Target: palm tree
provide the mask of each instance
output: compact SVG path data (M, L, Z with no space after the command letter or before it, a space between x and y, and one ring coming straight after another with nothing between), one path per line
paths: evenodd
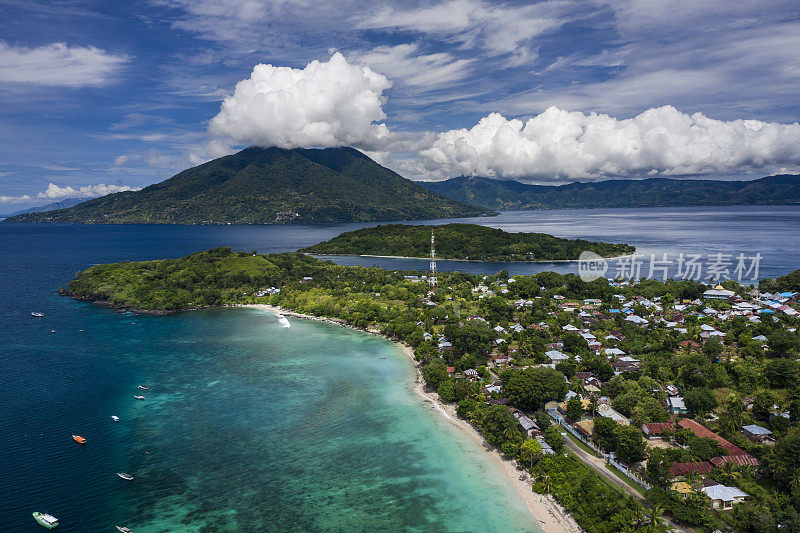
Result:
M725 480L730 482L734 482L741 478L741 473L736 468L733 462L728 461L723 465L722 474Z
M795 470L795 471L790 482L789 487L792 493L792 494L796 494L800 493L800 468Z
M516 428L516 427L508 425L504 430L502 435L506 441L508 441L514 439L519 433Z

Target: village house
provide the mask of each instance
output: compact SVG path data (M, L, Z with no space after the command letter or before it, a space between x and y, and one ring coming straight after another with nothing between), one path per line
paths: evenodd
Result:
M502 365L510 363L512 358L510 356L506 355L496 355L498 356L493 356L493 360L496 366L497 365Z
M700 438L708 438L714 440L728 452L728 455L724 455L719 457L714 457L708 460L719 469L729 462L739 466L758 466L760 461L743 450L694 420L685 418L678 421L678 425L682 428L687 429Z
M683 481L675 482L669 488L677 493L685 500L689 494L694 494L695 492L687 482Z
M703 461L699 462L695 462L675 463L671 465L668 471L668 475L672 478L688 476L694 473L699 474L709 474L713 469L713 465L707 461Z
M624 372L635 372L641 369L641 363L639 360L625 356L615 360L611 364L615 374L620 374Z
M625 426L630 426L630 420L615 410L609 405L606 403L600 403L596 409L598 415L605 417L610 418L619 424Z
M543 437L537 437L536 440L539 444L543 455L554 455L555 453L551 446L545 441Z
M551 363L556 364L562 361L568 360L569 356L557 350L550 350L544 353L550 359Z
M674 433L674 425L670 422L666 422L662 423L644 423L641 428L643 435L649 440L658 439L662 439L665 434L670 434Z
M667 399L668 403L669 409L672 414L688 414L688 409L685 404L683 397L679 396L674 396Z
M579 433L587 439L591 439L593 431L594 425L594 421L590 419L585 419L575 423L574 426L577 432Z
M766 428L753 424L749 425L742 426L742 432L751 440L757 443L770 445L775 442L772 436L772 431Z
M702 487L702 492L712 500L712 507L715 509L725 510L730 509L735 505L744 501L748 496L748 494L735 487L730 487L723 485L712 485L714 486Z

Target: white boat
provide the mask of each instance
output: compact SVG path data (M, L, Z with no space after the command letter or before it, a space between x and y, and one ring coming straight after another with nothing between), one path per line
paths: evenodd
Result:
M135 478L131 475L126 473L117 473L118 476L122 479L127 481L131 481Z
M115 415L111 415L111 419L116 422L117 422L121 419L119 417Z
M140 386L139 384L138 389L145 390L149 390L150 388L149 386L141 385Z
M140 400L144 400L147 398L144 396L138 395L134 395L134 398Z
M31 316L36 317L42 317L45 315L41 312L31 312Z
M132 533L132 530L129 528L122 526L116 526L116 529L122 533Z
M55 517L47 513L33 512L33 516L36 521L41 525L49 529L53 529L59 525L58 519Z
M47 513L33 512L33 516L36 521L41 525L49 529L53 529L59 525L58 519L55 517Z

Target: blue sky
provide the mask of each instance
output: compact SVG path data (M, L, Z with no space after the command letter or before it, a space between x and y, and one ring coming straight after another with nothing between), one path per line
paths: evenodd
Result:
M795 2L598 1L490 2L455 0L444 2L233 0L222 6L214 0L61 1L0 1L0 183L0 211L9 211L70 196L89 196L158 182L185 168L252 143L291 146L354 145L411 179L441 179L466 173L540 183L642 176L749 178L800 168L800 5ZM256 69L258 63L288 69Z

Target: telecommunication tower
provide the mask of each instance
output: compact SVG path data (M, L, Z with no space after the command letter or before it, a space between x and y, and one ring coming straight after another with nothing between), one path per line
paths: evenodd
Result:
M431 241L430 262L430 266L428 280L429 278L430 291L434 290L437 282L436 275L435 243L434 236L434 232L431 228Z

